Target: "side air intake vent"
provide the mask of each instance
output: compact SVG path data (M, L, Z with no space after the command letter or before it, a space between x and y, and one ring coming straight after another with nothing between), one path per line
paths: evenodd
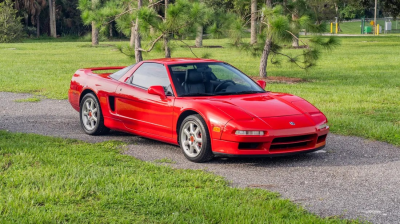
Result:
M115 97L113 96L109 96L109 104L111 111L113 111L114 113L115 109Z

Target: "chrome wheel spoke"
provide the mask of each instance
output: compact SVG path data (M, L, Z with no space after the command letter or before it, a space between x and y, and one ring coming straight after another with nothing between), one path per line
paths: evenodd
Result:
M190 134L188 130L187 131L185 128L184 133L186 136L188 140L190 138Z
M195 142L198 143L202 143L202 139L200 136L200 138L197 136L195 136Z
M83 125L86 130L91 131L95 129L99 118L98 119L99 113L98 108L96 103L92 98L88 98L83 104L82 113L82 123Z
M200 153L201 149L198 145L194 145L194 147L193 147L196 151L197 154Z
M194 133L195 129L194 131L194 124L192 123L190 123L190 132L191 134Z
M91 123L91 127L94 128L95 124L95 122L92 118Z
M192 154L194 154L194 147L192 144L189 149L189 153Z
M187 121L183 126L182 130L180 134L181 144L181 146L185 154L190 157L195 157L199 155L202 150L203 141L201 129L199 125L196 122L192 121Z

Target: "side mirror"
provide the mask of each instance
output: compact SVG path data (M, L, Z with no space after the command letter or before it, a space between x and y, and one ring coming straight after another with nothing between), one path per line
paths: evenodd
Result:
M166 99L166 97L164 89L162 86L152 86L148 88L148 93L154 95L159 95L162 100L165 99Z
M258 80L257 83L264 91L266 87L266 81L262 80Z

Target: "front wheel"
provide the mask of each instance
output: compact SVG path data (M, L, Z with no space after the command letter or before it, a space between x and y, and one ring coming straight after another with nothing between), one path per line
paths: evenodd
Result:
M103 134L108 132L109 130L108 128L104 126L104 119L101 110L99 102L97 98L94 94L90 93L87 93L83 98L80 105L80 120L81 126L85 132L86 133L90 135L98 135Z
M180 145L184 155L189 160L193 162L205 162L211 160L214 156L211 149L211 145L210 136L207 127L206 123L200 115L192 115L185 118L181 125L180 129L179 138Z

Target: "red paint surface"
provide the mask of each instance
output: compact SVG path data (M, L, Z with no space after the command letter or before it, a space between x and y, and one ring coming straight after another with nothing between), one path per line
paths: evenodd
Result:
M103 114L106 126L111 129L122 131L178 145L178 120L187 111L200 114L206 122L211 138L212 150L216 152L235 155L262 155L291 153L311 150L325 145L324 135L328 134L329 129L319 130L318 126L328 121L324 114L312 105L301 98L290 94L268 92L242 95L188 97L160 96L159 89L147 90L124 83L143 62L134 67L124 76L119 80L114 80L108 77L108 73L96 75L94 71L121 69L125 67L111 67L80 69L73 75L69 91L69 100L73 108L79 111L80 100L86 92L91 91L98 97ZM145 61L160 63L166 65L199 62L220 62L215 60L182 58L173 58L171 59L157 59ZM235 135L235 130L257 130L266 132L264 136L241 136ZM243 148L239 149L239 143L255 143L258 147L249 149ZM273 143L281 138L287 138L284 143L279 142ZM221 131L217 132L212 131L214 127L219 127ZM303 140L302 137L290 138L294 136L305 136ZM172 86L176 96L176 89ZM289 123L294 121L295 125ZM165 66L169 75L169 70ZM114 105L110 105L113 101Z

